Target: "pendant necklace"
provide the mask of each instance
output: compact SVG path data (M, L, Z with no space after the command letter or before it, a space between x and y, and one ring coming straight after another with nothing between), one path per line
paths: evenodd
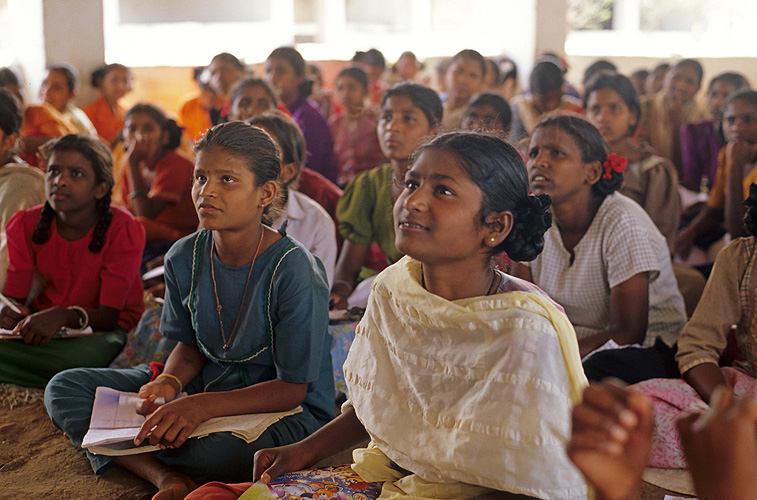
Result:
M222 307L220 303L216 282L214 270L213 254L215 243L213 239L210 252L211 262L211 274L218 316L223 342L223 348L224 356L228 355L230 345L237 331L238 324L241 314L242 309L244 305L253 267L262 243L264 229L261 226L261 235L254 255L250 267L243 295L232 331L228 339L226 338L221 313Z

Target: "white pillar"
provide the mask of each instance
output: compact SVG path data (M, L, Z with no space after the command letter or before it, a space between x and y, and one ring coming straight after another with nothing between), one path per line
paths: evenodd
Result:
M91 72L105 62L105 55L102 0L42 0L43 8L43 20L45 64L64 62L71 64L79 70L81 78L79 90L78 104L87 103L95 97L96 93L89 84ZM29 0L21 0L25 5Z

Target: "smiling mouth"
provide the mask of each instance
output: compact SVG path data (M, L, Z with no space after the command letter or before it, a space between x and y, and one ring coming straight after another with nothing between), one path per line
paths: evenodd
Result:
M409 229L414 230L412 229L421 230L428 230L428 228L417 223L405 221L401 221L397 226L401 229Z
M547 178L542 175L535 175L531 180L531 182L544 182L548 180Z

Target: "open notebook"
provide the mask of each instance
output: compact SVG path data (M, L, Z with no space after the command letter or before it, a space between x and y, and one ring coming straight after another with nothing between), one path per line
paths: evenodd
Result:
M91 327L88 327L82 330L74 329L64 327L52 337L56 339L67 338L73 338L91 335L94 333ZM20 340L22 339L21 335L10 330L0 328L0 340Z
M124 392L101 386L97 387L89 429L82 442L82 447L93 453L112 456L127 455L150 452L161 449L158 445L151 445L145 441L138 447L133 442L146 418L136 413L136 406L140 400L135 393ZM274 413L239 415L213 418L199 425L191 434L189 438L201 438L215 432L229 432L248 443L255 441L269 426L286 416L298 413L303 410L299 406L293 410ZM183 392L179 397L186 396Z

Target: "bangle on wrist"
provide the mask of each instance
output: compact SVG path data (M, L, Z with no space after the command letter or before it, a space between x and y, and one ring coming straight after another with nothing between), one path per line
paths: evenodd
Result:
M148 193L146 191L142 190L137 190L139 191L134 191L129 194L129 198L133 200L134 199L138 197L146 197Z
M71 310L76 311L79 316L79 323L76 329L81 331L85 329L89 324L89 317L87 311L83 307L76 305L67 307L67 310Z
M174 375L166 373L162 373L156 377L156 381L162 377L165 377L170 379L176 382L177 383L179 388L175 395L177 395L181 393L183 389L183 385L179 379Z
M345 297L348 297L353 290L352 284L345 280L335 280L332 286L331 292L334 294ZM337 286L342 286L347 290L346 292L342 291L341 292L337 290Z

